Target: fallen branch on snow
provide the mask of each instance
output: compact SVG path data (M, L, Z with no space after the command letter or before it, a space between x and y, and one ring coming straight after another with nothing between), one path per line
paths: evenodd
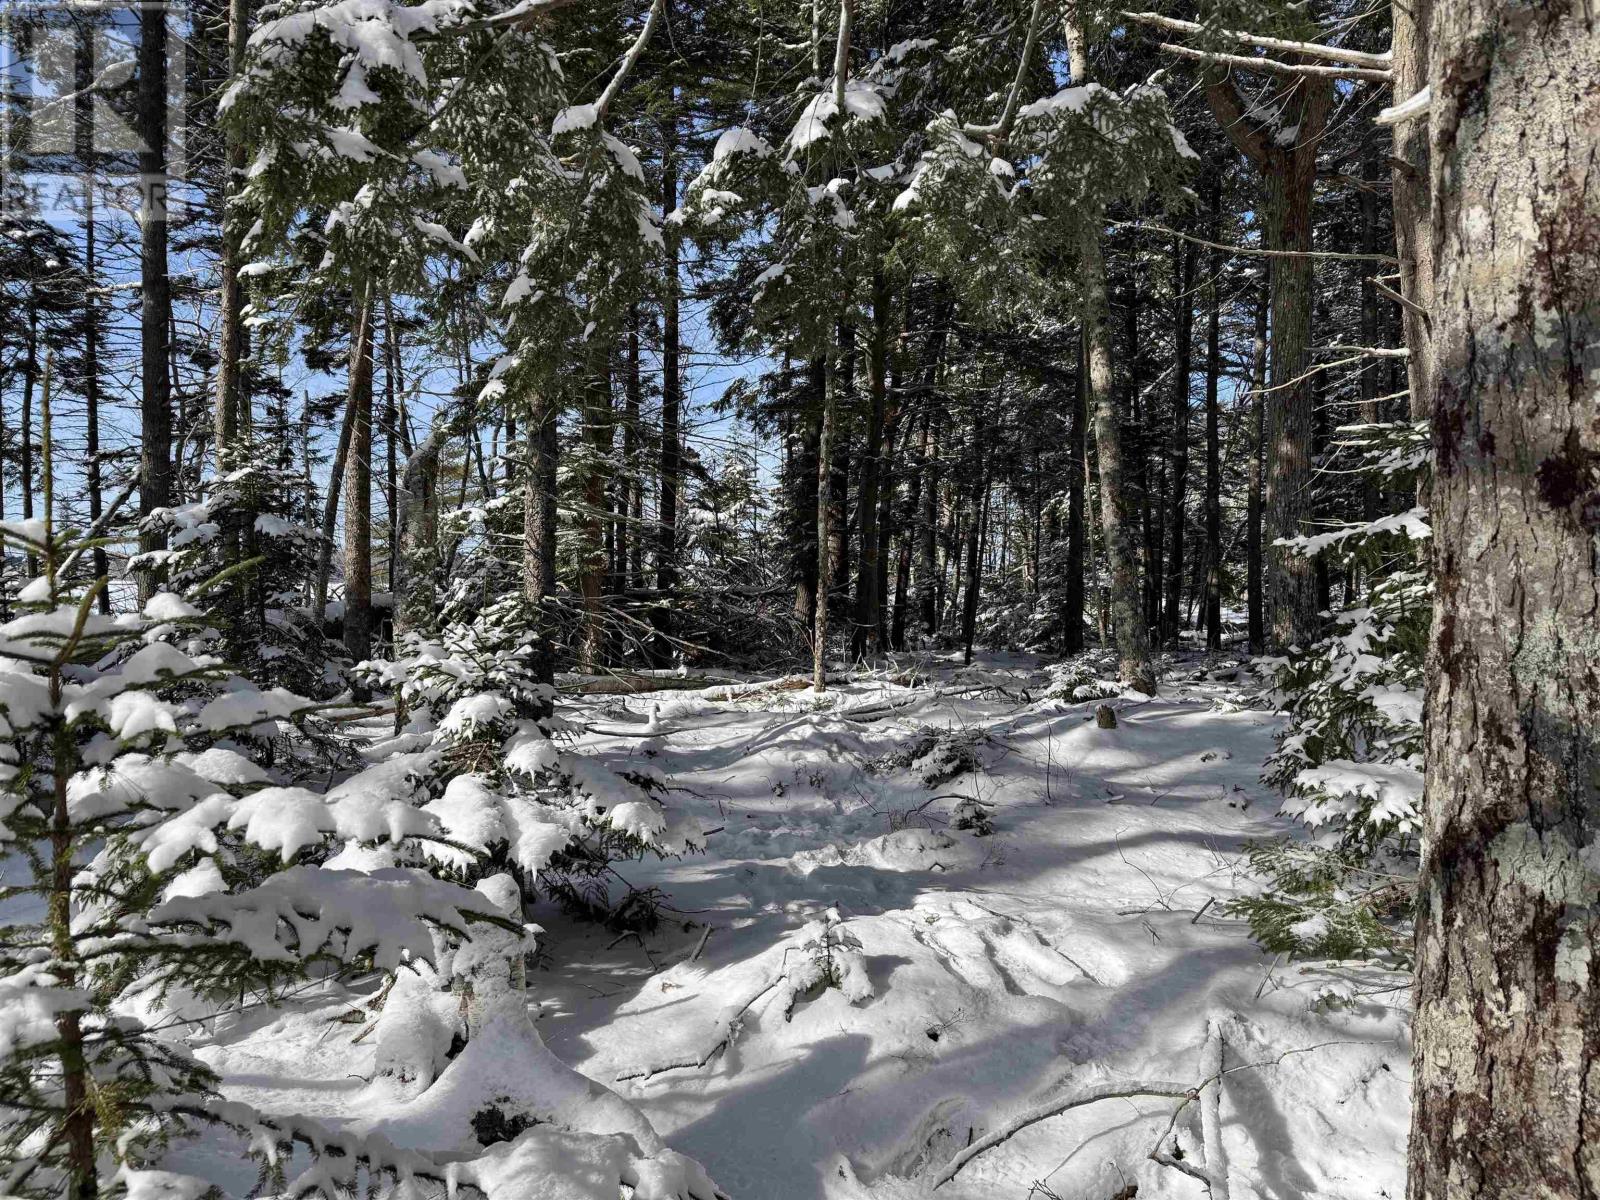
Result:
M1208 1023L1201 1061L1202 1079L1193 1085L1170 1082L1114 1082L1087 1086L1020 1114L995 1131L970 1144L952 1158L934 1180L933 1190L951 1181L972 1159L1004 1142L1028 1126L1100 1100L1145 1096L1180 1100L1148 1157L1161 1165L1172 1167L1206 1184L1213 1200L1230 1200L1230 1187L1221 1151L1220 1084L1223 1078L1236 1072L1278 1065L1291 1056L1337 1045L1376 1045L1367 1039L1338 1039L1286 1050L1273 1057L1226 1068L1222 1063L1223 1037L1216 1023ZM1201 1100L1202 1143L1208 1157L1204 1171L1163 1151L1162 1147L1183 1111L1194 1101Z

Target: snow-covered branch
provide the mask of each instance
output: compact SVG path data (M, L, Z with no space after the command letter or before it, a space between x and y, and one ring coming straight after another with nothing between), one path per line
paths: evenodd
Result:
M1173 32L1190 33L1208 33L1240 44L1283 53L1291 53L1358 67L1369 68L1388 74L1391 64L1391 52L1371 53L1318 43L1280 39L1238 30L1217 29L1147 11L1136 12L1124 11L1124 16L1140 24Z

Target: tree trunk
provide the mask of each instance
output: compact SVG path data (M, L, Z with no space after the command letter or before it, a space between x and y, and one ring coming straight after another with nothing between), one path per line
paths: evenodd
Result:
M790 538L795 589L794 617L808 630L815 626L818 553L815 543L819 477L818 462L826 369L820 356L808 365L807 400L799 417L798 450L794 457L792 477L795 481L788 510L791 520Z
M394 626L397 643L407 633L427 634L433 632L437 622L435 581L437 568L438 469L440 456L452 433L448 424L441 422L409 457L401 477L397 499L399 527L395 562L394 591Z
M94 204L94 181L88 180L85 186L84 228L85 232L85 276L88 287L84 295L85 317L83 361L86 426L85 464L86 486L91 526L103 515L103 482L100 455L100 315L94 290L98 285L96 227ZM109 577L109 562L104 546L96 546L91 553L94 576L98 579ZM111 612L109 588L102 588L97 595L97 603L103 615Z
M1111 605L1123 681L1140 690L1154 695L1157 683L1142 609L1134 535L1134 518L1123 456L1121 422L1112 388L1112 344L1101 241L1101 216L1097 212L1084 215L1079 240L1079 281L1082 299L1082 324L1087 340L1087 403L1093 408L1102 500L1102 517L1111 585Z
M901 521L901 530L896 565L894 596L889 631L889 644L896 652L906 647L906 631L910 592L913 552L917 539L917 520L921 507L922 472L917 470L910 473ZM925 439L927 424L924 415L923 427Z
M365 284L358 305L350 352L348 405L350 410L351 434L345 473L344 601L344 645L351 658L358 663L372 655L371 465L373 381L373 334L374 306L371 284Z
M524 448L523 479L524 522L523 569L523 592L538 621L541 646L534 665L539 682L551 688L550 698L553 710L554 660L552 602L556 585L558 423L559 405L552 397L547 387L530 398Z
M602 541L608 469L614 438L611 386L610 340L598 337L593 340L595 361L591 370L583 410L583 435L587 445L587 460L584 464L582 531L583 559L579 578L584 624L578 651L579 671L594 674L604 661L604 637L602 603L606 561Z
M1392 212L1401 292L1415 307L1402 308L1402 323L1409 356L1406 363L1410 414L1415 421L1429 415L1433 401L1427 390L1432 374L1432 341L1429 318L1435 299L1434 243L1429 192L1429 123L1425 117L1398 124L1394 130L1392 164ZM1411 0L1392 9L1393 94L1396 102L1411 98L1427 83L1433 0Z
M1311 365L1313 259L1297 257L1276 259L1272 273L1272 336L1269 349L1271 400L1267 405L1267 464L1264 499L1268 612L1273 647L1310 646L1319 634L1314 560L1276 544L1281 539L1307 535L1312 515L1312 446L1314 407L1313 380L1303 378ZM1285 166L1267 174L1265 205L1269 244L1280 250L1309 251L1312 247L1312 204L1315 176L1315 152L1326 117L1331 89L1324 85L1302 85L1308 94L1301 114L1300 145L1281 155Z
M969 666L972 662L980 595L983 554L989 520L989 494L990 490L989 459L981 446L979 450L981 480L973 498L972 512L967 531L966 552L966 576L962 615L963 663Z
M878 636L880 598L879 587L879 507L887 412L887 361L892 294L881 271L873 278L872 323L867 356L869 399L866 442L860 475L858 510L860 515L859 548L850 657L856 660L881 649Z
M1084 648L1085 574L1088 562L1086 551L1085 491L1087 480L1087 373L1085 369L1085 341L1081 326L1077 336L1075 380L1071 393L1070 427L1067 449L1067 478L1068 492L1066 573L1063 621L1063 654L1078 655Z
M22 366L23 380L19 436L21 512L24 521L31 521L35 516L34 498L35 475L34 456L33 404L38 372L39 334L37 284L36 280L30 280L29 291L26 350ZM39 556L30 550L26 557L30 579L40 574Z
M677 585L677 517L680 477L681 374L680 369L679 238L675 227L669 225L665 234L665 283L663 299L662 402L657 556L657 588L662 596L652 612L652 622L659 633L652 641L652 657L658 668L671 661L672 593ZM678 201L677 144L678 132L675 115L663 123L662 180L663 212L675 211Z
M170 336L171 301L168 271L168 232L166 158L166 9L153 3L140 8L140 36L137 54L137 104L139 137L140 205L141 452L139 468L140 518L172 504ZM141 552L160 551L167 543L163 530L143 530L139 538ZM155 592L160 572L148 569L139 572L138 587L141 604Z
M1208 301L1205 394L1206 455L1204 620L1207 650L1215 652L1222 647L1221 607L1223 580L1223 559L1221 501L1221 453L1219 419L1221 277L1224 264L1221 251L1213 251L1210 257L1210 279ZM1219 242L1221 230L1221 174L1213 171L1210 181L1211 240Z
M398 400L402 386L400 338L396 329L392 297L385 295L385 339L384 352L385 374L384 413L386 491L388 516L386 584L392 595L395 591L399 570L399 531L402 518L402 501L400 495L400 420Z
M1250 401L1248 413L1250 458L1247 477L1247 570L1248 640L1251 653L1260 654L1266 651L1266 607L1263 585L1263 558L1262 468L1265 434L1264 419L1267 349L1267 330L1270 260L1263 260L1262 278L1256 302Z
M817 500L816 509L817 531L817 576L814 607L813 642L813 687L818 694L824 693L826 685L826 657L828 630L828 615L834 560L831 532L833 513L832 495L837 377L834 351L830 346L824 355L824 376L823 399L817 458Z
M1266 555L1266 620L1273 650L1313 644L1319 632L1315 566L1312 558L1277 544L1279 540L1306 535L1313 517L1311 448L1314 412L1313 382L1309 375L1312 327L1313 260L1304 254L1312 248L1316 155L1325 131L1334 91L1326 78L1298 78L1284 101L1285 120L1292 120L1296 133L1293 145L1280 145L1273 126L1257 124L1246 110L1232 82L1215 75L1207 84L1207 96L1218 122L1236 145L1262 172L1264 240L1268 249L1296 252L1295 257L1275 257L1270 275L1271 337L1269 353L1270 402L1266 404L1266 476L1264 500Z
M1169 547L1163 627L1163 641L1176 644L1182 620L1187 477L1189 456L1190 378L1192 363L1193 292L1196 254L1194 243L1182 240L1174 248L1174 263L1176 350L1173 422L1171 432L1171 482L1168 520Z
M245 341L243 318L243 288L239 270L243 264L241 215L229 204L236 187L242 182L246 165L246 149L240 133L230 125L225 135L225 169L219 190L221 203L218 210L221 229L219 320L219 355L213 416L216 470L220 477L231 465L229 458L241 425L241 410L244 400L241 372ZM228 73L230 82L239 79L243 71L249 19L249 0L228 0Z
M937 631L941 609L937 550L939 509L938 502L938 426L936 398L930 395L928 416L925 423L919 473L922 480L921 512L918 530L918 563L917 576L920 616L925 635L931 636Z
M1600 1195L1600 834L1600 395L1593 386L1600 336L1600 118L1595 89L1600 24L1585 10L1472 0L1436 8L1432 34L1431 163L1436 273L1432 378L1435 472L1432 492L1435 598L1428 668L1426 782L1417 935L1416 1019L1409 1194L1412 1200L1536 1197L1565 1200Z
M618 569L624 588L642 588L642 537L633 536L642 520L642 483L638 453L642 387L638 309L630 309L627 334L627 357L624 381L623 456L621 481L618 490L618 507L620 518L617 525L616 542Z
M330 468L329 481L325 496L321 523L317 573L313 585L312 612L319 623L325 620L335 530L346 462L353 433L355 413L354 408L347 402L341 425L339 438ZM310 442L309 417L305 432L308 488L310 485Z

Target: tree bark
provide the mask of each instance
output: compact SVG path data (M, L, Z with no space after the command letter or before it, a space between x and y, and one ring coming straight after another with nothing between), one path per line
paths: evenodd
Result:
M1424 118L1397 124L1393 136L1392 175L1392 206L1395 242L1400 274L1400 292L1417 307L1403 307L1401 314L1408 357L1406 362L1410 416L1415 420L1428 416L1433 401L1427 390L1432 376L1432 339L1429 314L1434 306L1434 246L1429 189L1429 122ZM1411 98L1427 84L1433 0L1411 0L1392 9L1392 53L1393 93L1396 103Z
M1206 459L1204 620L1207 650L1215 652L1222 647L1221 607L1223 580L1223 551L1222 544L1220 415L1219 411L1221 278L1224 260L1220 251L1212 251L1209 268L1205 394ZM1220 242L1221 210L1221 174L1213 171L1210 181L1211 240Z
M922 480L921 511L918 530L918 561L917 578L920 618L925 634L931 636L937 632L941 610L940 575L937 558L939 507L938 501L939 467L938 417L935 397L930 396L930 410L925 430L921 456L920 473Z
M609 339L594 338L594 363L590 371L583 410L583 431L587 453L584 468L582 529L583 559L579 580L584 624L578 651L579 671L593 674L604 661L604 638L602 600L606 563L602 541L608 467L614 440L614 421L612 409L610 350Z
M798 448L794 455L792 476L796 485L792 490L788 512L791 520L790 535L795 592L794 615L808 631L815 625L818 553L815 541L819 475L818 461L826 370L821 356L810 362L807 369L806 402L799 417Z
M923 472L919 464L919 468L910 472L901 519L901 530L896 567L894 598L889 631L890 646L897 651L906 647L906 632L912 568L913 552L918 540L918 519L921 509L921 492L923 484ZM928 416L924 411L921 426L921 460L925 461L927 452Z
M872 323L867 359L869 398L866 446L861 466L858 509L860 514L859 549L850 655L856 660L881 649L878 638L880 597L879 588L879 507L887 413L887 360L892 294L881 271L873 278Z
M402 385L400 340L396 327L392 297L386 294L384 305L385 315L384 324L385 336L384 351L385 379L383 423L385 438L385 463L388 522L386 556L386 585L393 595L399 573L399 530L403 518L400 491L400 418L398 400Z
M245 328L243 322L243 288L239 270L243 264L241 215L229 204L235 187L242 181L246 165L246 150L242 136L230 125L225 136L225 165L221 185L218 217L221 227L219 319L219 355L213 414L216 471L220 477L231 465L229 458L242 423L240 411L244 403L241 369L245 350ZM230 81L237 80L243 72L249 17L249 0L228 0L228 56Z
M616 545L619 572L629 588L642 589L642 537L633 536L642 521L642 482L638 457L640 416L642 404L642 385L638 309L630 309L627 334L627 355L624 385L623 453L622 474L618 495L620 519L617 526Z
M652 622L659 633L652 641L652 658L658 667L666 665L672 656L670 638L673 625L670 595L677 586L678 545L677 540L677 517L681 462L680 439L681 404L679 270L679 240L676 228L669 226L665 233L665 283L663 299L662 402L657 555L657 588L662 598L652 611ZM678 203L677 124L675 115L663 123L662 180L663 212L675 211Z
M1182 239L1174 248L1175 324L1176 336L1174 407L1170 444L1171 476L1168 521L1169 548L1163 621L1163 641L1176 644L1182 620L1187 482L1189 453L1190 375L1192 364L1193 298L1196 253L1194 243Z
M1264 442L1265 438L1264 418L1267 351L1267 330L1270 260L1263 260L1261 282L1256 302L1250 400L1248 413L1250 458L1247 476L1247 520L1246 543L1247 568L1248 642L1252 654L1263 654L1266 649L1266 602L1263 583L1263 515L1262 511Z
M372 438L374 300L370 283L363 286L351 340L348 405L350 410L351 434L345 473L344 588L344 644L347 652L356 663L372 656L371 458Z
M832 491L837 375L834 349L830 347L825 351L823 363L824 378L823 399L817 458L817 539L816 543L817 575L814 606L813 641L813 687L819 695L825 691L829 606L834 560L831 530L833 515Z
M1435 8L1431 52L1431 185L1436 278L1431 385L1435 458L1433 502L1435 597L1428 667L1426 781L1419 902L1410 1198L1420 1200L1510 1197L1586 1198L1600 1195L1600 832L1600 397L1593 384L1600 361L1600 121L1595 79L1600 29L1593 13L1566 6L1533 7L1500 0L1465 0Z
M94 203L94 180L88 180L85 186L85 277L89 286L85 293L84 364L84 394L86 421L85 476L91 526L103 515L103 485L100 442L100 319L98 303L93 291L98 285L96 223ZM90 552L95 579L108 578L109 560L104 546L97 546ZM109 588L101 588L97 597L97 603L103 615L111 612Z
M548 387L529 398L522 474L524 508L523 593L538 621L541 647L534 663L539 682L550 688L552 705L554 693L553 599L556 586L558 423L559 405L550 394Z
M1077 335L1075 379L1071 392L1070 426L1067 449L1067 485L1068 489L1066 574L1063 621L1063 654L1078 655L1084 648L1085 572L1087 568L1086 541L1088 530L1085 514L1085 492L1087 481L1087 433L1088 421L1085 340L1081 325Z
M1102 500L1102 515L1111 586L1111 604L1122 679L1140 690L1154 695L1156 683L1142 607L1134 535L1134 517L1123 454L1121 420L1113 390L1112 342L1101 240L1100 213L1085 214L1079 238L1079 281L1082 298L1082 323L1087 340L1087 401L1093 410Z
M33 406L39 368L39 336L37 278L30 280L29 289L26 350L22 366L23 380L19 436L19 456L21 496L21 513L24 521L31 521L35 516L34 495L35 480ZM38 576L41 570L38 555L30 550L26 557L30 579Z
M140 190L140 318L141 450L139 466L139 512L142 519L172 503L172 419L169 365L171 302L168 268L168 227L166 157L166 9L150 3L139 10L140 36L137 57L138 84L136 102L138 115ZM165 531L145 528L140 534L140 552L157 552L166 546ZM155 593L160 572L148 569L138 572L138 588L141 604Z
M1269 351L1270 402L1266 404L1266 476L1264 498L1266 557L1266 620L1273 649L1311 645L1320 633L1314 560L1277 542L1308 533L1313 515L1311 446L1314 420L1314 389L1309 370L1312 332L1313 260L1305 255L1312 247L1316 155L1326 129L1333 93L1329 80L1300 77L1291 87L1284 109L1297 132L1292 145L1280 145L1273 128L1252 122L1231 81L1214 75L1205 89L1215 117L1237 147L1261 170L1263 184L1264 239L1269 250L1294 252L1294 256L1273 258L1270 293L1272 334Z
M437 566L438 471L440 454L453 432L447 422L441 422L408 458L400 481L397 499L399 525L393 586L396 642L408 633L427 634L433 632L437 622L435 581Z
M980 595L983 555L989 520L990 459L981 446L978 450L980 465L980 480L974 494L966 541L966 575L962 614L963 663L969 666L972 662Z

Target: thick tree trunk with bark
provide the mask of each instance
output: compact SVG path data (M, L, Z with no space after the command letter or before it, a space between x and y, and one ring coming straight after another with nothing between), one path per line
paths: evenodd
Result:
M679 267L679 234L670 225L665 232L666 254L663 308L661 440L659 466L658 534L656 552L656 586L662 597L650 615L658 634L652 641L652 659L658 667L666 665L671 659L672 608L671 594L677 586L678 547L677 520L681 461L680 438L681 405ZM678 205L677 122L674 116L663 124L662 181L663 212L673 212Z
M1067 450L1068 501L1066 534L1068 538L1063 621L1063 653L1069 655L1081 653L1084 648L1084 622L1087 523L1085 519L1085 493L1087 482L1087 428L1088 422L1085 341L1081 327L1077 337L1075 382L1071 392L1070 423Z
M540 682L554 689L553 623L550 605L556 586L558 424L559 404L554 400L548 386L529 398L522 472L524 515L523 564L523 593L539 623L541 647L534 666Z
M1082 325L1086 335L1087 397L1094 416L1102 501L1102 516L1111 585L1111 604L1122 678L1131 686L1153 695L1156 690L1155 673L1142 609L1133 510L1123 455L1121 421L1113 391L1112 344L1099 213L1084 215L1084 225L1079 238L1079 282L1082 298Z
M624 382L622 473L618 495L620 519L617 524L616 549L619 573L626 588L642 589L642 537L637 535L642 517L642 482L639 460L639 425L642 403L641 349L639 331L639 314L636 306L629 313L626 343L626 364Z
M1432 372L1432 341L1430 317L1434 302L1434 249L1429 188L1429 125L1425 116L1398 124L1394 130L1391 164L1393 224L1400 276L1400 292L1411 304L1401 308L1408 358L1409 411L1413 419L1425 418L1431 410L1431 397L1427 391ZM1413 97L1427 84L1433 0L1412 0L1392 8L1393 97L1397 103Z
M98 285L96 221L94 203L95 181L88 180L85 187L84 233L85 241L85 277L89 287L85 295L84 361L83 366L86 427L85 462L86 485L91 527L101 518L104 506L100 438L100 318L98 302L92 290ZM91 553L95 579L109 577L109 562L105 547L96 545ZM97 604L103 615L111 612L109 588L101 588L97 596Z
M1264 498L1266 557L1266 630L1274 649L1314 643L1319 631L1315 565L1309 557L1276 544L1279 540L1308 534L1312 516L1312 451L1314 391L1310 370L1313 291L1312 224L1317 152L1324 135L1334 93L1329 79L1299 77L1286 98L1284 120L1296 130L1292 144L1280 145L1275 127L1254 122L1231 81L1214 75L1205 88L1214 115L1238 149L1256 165L1262 174L1264 240L1268 249L1293 253L1272 259L1270 294L1272 335L1269 348L1270 401L1266 404L1266 476Z
M858 511L860 515L859 549L851 640L851 658L860 658L881 648L877 644L879 601L879 506L888 400L887 385L887 361L892 294L881 272L874 280L872 298L872 323L867 353L869 400L866 443L860 474Z
M374 304L369 284L359 303L351 343L349 375L350 440L345 473L344 618L343 628L345 649L357 663L371 656L372 642L371 464L372 436Z
M1436 8L1432 32L1431 168L1436 275L1431 389L1436 460L1431 504L1436 592L1428 674L1427 769L1419 910L1410 1195L1413 1200L1531 1197L1572 1200L1600 1195L1600 640L1600 197L1600 19L1577 7L1466 0Z
M807 400L797 418L799 429L795 435L791 477L795 482L788 510L790 518L790 541L794 556L792 565L795 593L794 616L809 631L814 624L819 557L815 541L819 475L817 466L826 370L821 356L808 365Z
M225 171L219 188L221 232L219 319L219 354L213 415L213 434L218 475L225 473L241 424L241 409L244 402L241 371L245 340L243 287L241 278L243 226L241 213L234 212L229 202L236 187L242 183L246 164L246 150L241 133L230 127L226 135ZM248 30L249 0L228 0L228 53L230 81L238 79L242 73Z
M1175 643L1182 623L1190 406L1189 386L1192 363L1193 296L1196 250L1193 242L1181 241L1174 248L1175 324L1176 352L1173 400L1174 406L1170 445L1172 471L1167 522L1169 545L1162 630L1163 642Z
M1267 260L1263 260L1262 273L1263 277L1256 303L1250 402L1247 418L1249 425L1248 443L1250 458L1247 476L1247 516L1246 547L1248 644L1253 655L1266 651L1266 601L1263 583L1263 466L1265 434L1264 418L1267 352L1267 326L1270 267Z
M438 472L440 455L453 432L448 424L441 422L409 457L400 479L397 500L399 522L393 587L395 634L397 642L405 633L432 633L437 623L435 579L437 568Z
M980 445L978 452L980 463L980 481L973 497L971 514L966 535L966 576L962 612L963 663L970 665L972 661L979 605L983 558L989 521L990 487L989 467L992 461Z
M169 352L172 311L168 267L168 230L166 156L167 51L166 9L152 3L140 9L137 98L140 186L140 383L141 449L139 465L139 513L142 518L172 503L172 424ZM139 546L142 552L161 550L167 543L163 530L142 531ZM158 572L141 570L138 583L141 603L157 590Z
M593 674L604 661L604 640L602 598L606 568L602 534L609 462L614 440L609 341L595 338L596 349L583 407L583 431L587 453L584 469L582 529L583 533L583 563L580 571L579 586L583 604L583 630L578 650L579 671Z
M813 630L813 687L819 695L825 690L830 591L832 586L834 558L832 540L833 445L835 434L838 380L834 352L830 347L825 353L823 399L817 458L816 550L817 568Z
M21 515L26 522L35 516L34 498L35 480L34 447L35 441L33 415L35 389L39 372L39 335L37 281L30 281L29 292L26 347L22 367L23 383L19 435L19 457L21 493ZM41 571L38 555L31 551L26 555L29 577L37 577Z
M1206 447L1204 620L1207 650L1219 651L1222 644L1221 604L1223 579L1223 562L1221 500L1221 452L1219 422L1220 334L1222 253L1214 250L1210 258L1208 296L1205 396L1205 429ZM1214 242L1220 240L1221 176L1213 171L1210 182L1211 237Z
M937 562L939 505L938 419L935 397L930 396L929 414L925 425L919 472L922 487L920 518L918 524L918 550L917 583L920 620L925 634L930 636L937 632L941 608L940 597L940 575Z

